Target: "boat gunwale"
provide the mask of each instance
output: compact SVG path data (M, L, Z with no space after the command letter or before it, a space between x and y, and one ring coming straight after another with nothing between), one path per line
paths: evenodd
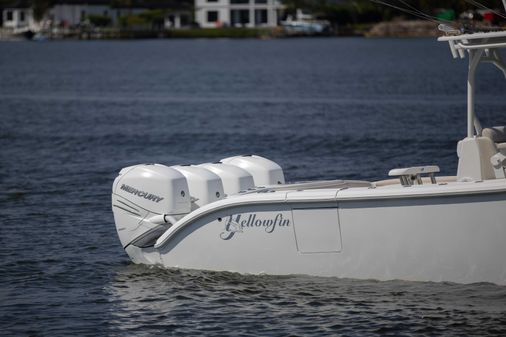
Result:
M288 193L298 193L306 191L317 191L317 189L298 191L275 191L270 196L284 194L280 199L271 198L267 199L263 198L257 200L251 196L261 195L265 196L265 193L249 194L220 200L203 206L186 215L170 227L159 237L154 246L155 250L162 247L173 237L183 229L204 217L216 212L232 208L250 205L301 204L324 203L336 203L336 208L339 208L339 202L389 200L443 198L458 196L468 196L494 194L506 193L506 184L498 187L494 186L485 186L490 188L484 188L480 185L480 189L468 189L453 191L427 191L427 189L416 189L425 185L416 185L410 186L419 193L399 194L391 194L392 190L372 187L358 187L350 189L345 187L336 190L336 195L332 198L312 199L288 199ZM360 196L355 195L349 196L341 196L352 190L369 191L375 192ZM470 186L481 182L456 182L457 186L463 184ZM455 185L439 184L435 186L446 187L455 187ZM409 187L404 187L399 184L399 192ZM390 192L388 195L381 192ZM381 194L373 195L379 191Z

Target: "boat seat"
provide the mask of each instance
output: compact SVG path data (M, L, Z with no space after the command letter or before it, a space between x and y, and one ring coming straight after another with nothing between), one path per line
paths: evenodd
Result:
M496 145L497 148L501 154L506 155L506 126L494 126L496 127L487 128L483 129L482 134L482 136L490 138Z

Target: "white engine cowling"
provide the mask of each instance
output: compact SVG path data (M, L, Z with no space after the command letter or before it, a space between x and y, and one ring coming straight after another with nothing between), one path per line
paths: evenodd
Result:
M223 184L223 188L226 195L232 195L237 193L241 191L245 191L255 186L254 181L252 175L245 170L237 166L230 165L219 162L217 163L206 163L198 165L198 166L206 169L214 173L219 176Z
M253 176L254 182L256 187L271 185L284 184L285 182L283 171L281 167L276 163L263 157L255 155L243 155L241 156L237 156L225 158L221 160L222 163L239 167L245 170Z
M192 198L192 210L215 201L222 199L224 196L223 184L219 176L204 168L196 166L183 165L170 166L172 168L178 171L185 177L189 187L189 191Z
M176 170L163 165L155 164L142 164L122 169L113 184L112 197L113 210L117 231L123 247L133 244L139 247L146 247L153 243L152 241L169 227L170 219L180 218L191 211L190 195L187 182L184 176Z

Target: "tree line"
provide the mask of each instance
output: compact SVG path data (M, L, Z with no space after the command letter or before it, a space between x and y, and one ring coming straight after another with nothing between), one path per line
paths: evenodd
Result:
M409 18L415 18L415 17L399 10L370 0L280 0L286 7L285 14L290 14L294 15L297 9L302 9L312 14L317 18L327 20L335 24L344 25L358 23L368 23L384 21L388 21L396 17L401 16ZM403 8L407 8L406 4L418 9L423 12L430 15L435 15L442 9L448 9L452 10L456 13L461 13L465 11L477 9L470 0L381 0L384 2ZM57 1L55 0L27 0L24 2L30 4L34 12L34 17L38 20L42 19L47 10L53 6ZM109 0L111 7L132 7L140 0ZM502 0L481 0L480 3L486 7L498 9L504 13L504 9ZM4 8L19 2L12 0L0 0L0 8ZM193 6L194 0L169 1L162 1L182 4L183 3L189 6ZM143 0L142 3L150 3L154 9L157 3L162 3L161 0Z
M324 19L336 24L343 25L357 23L370 23L384 21L389 21L397 17L402 16L408 19L418 18L417 17L397 9L369 0L284 0L287 14L295 14L296 9L302 9L307 11L317 18ZM451 10L458 14L466 11L480 9L470 3L473 1L458 0L383 0L381 1L395 6L412 10L415 8L426 14L433 16L437 16L442 10ZM480 1L480 3L488 8L497 9L504 14L504 8L501 0Z

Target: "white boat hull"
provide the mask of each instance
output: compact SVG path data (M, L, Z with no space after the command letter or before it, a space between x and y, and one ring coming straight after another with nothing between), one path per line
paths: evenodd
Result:
M384 280L398 279L418 281L446 281L462 283L487 282L506 285L506 192L472 195L379 199L326 201L322 200L308 200L307 192L290 192L282 201L259 199L257 204L250 202L248 206L219 206L181 227L174 229L169 239L159 248L140 248L130 245L126 250L134 262L184 268L275 275L298 274ZM298 194L304 200L297 200Z

